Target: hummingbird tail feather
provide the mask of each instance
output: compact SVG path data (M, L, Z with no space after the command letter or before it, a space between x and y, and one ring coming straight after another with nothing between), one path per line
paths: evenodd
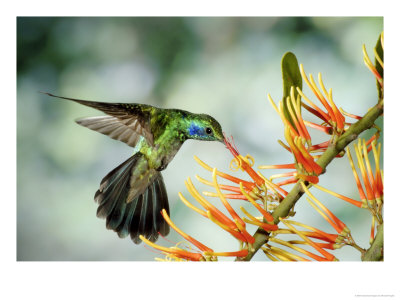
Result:
M141 189L136 189L132 186L132 177L139 175L134 172L139 168L142 173L145 157L140 153L136 153L131 157L108 174L102 181L100 187L95 196L95 200L99 205L97 212L97 216L101 218L106 218L106 227L113 230L118 233L119 237L124 238L129 234L134 243L140 244L139 234L152 241L156 241L159 233L163 236L169 234L169 226L163 218L160 211L165 208L169 213L169 208L167 194L161 173L155 172L150 174L148 180L149 184ZM142 163L142 168L137 167ZM136 191L132 195L132 190Z

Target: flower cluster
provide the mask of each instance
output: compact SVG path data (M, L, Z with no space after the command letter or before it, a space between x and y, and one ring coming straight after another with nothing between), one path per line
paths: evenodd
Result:
M196 157L195 158L198 163L206 169L212 172L212 181L208 181L197 176L200 182L213 186L217 192L210 196L217 196L227 210L228 214L224 213L200 194L189 177L185 183L190 194L204 209L199 208L186 199L181 192L178 196L185 205L204 217L208 219L230 234L239 241L241 246L239 251L229 252L215 252L210 248L204 245L175 226L175 225L164 210L162 214L167 223L186 240L196 247L198 251L189 251L176 246L168 248L157 245L153 243L141 236L140 238L148 245L161 251L168 259L198 261L207 261L217 260L217 256L226 256L245 257L253 250L251 246L255 241L254 237L247 231L246 224L252 224L260 227L269 232L278 230L278 226L274 223L274 219L270 213L264 209L256 201L262 198L262 191L265 187L264 180L254 170L249 162L249 158L245 158L238 153L233 147L226 138L226 145L235 155L237 166L249 174L255 182L246 181L219 171L215 168L212 168ZM240 194L257 209L262 214L263 219L257 218L253 216L243 207L240 208L248 218L244 218L240 217L227 200L227 198L239 199ZM232 186L219 184L217 176L224 178L240 186ZM226 190L236 192L235 194L224 194L221 190Z
M240 260L250 257L260 248L270 260L305 261L311 260L324 261L333 261L338 259L330 252L347 245L353 247L363 254L367 251L356 244L348 227L341 220L310 192L310 188L314 187L360 208L369 210L372 216L371 235L371 244L374 239L376 226L383 224L383 171L380 165L381 144L376 143L381 131L375 124L377 131L368 141L360 139L353 145L357 161L355 162L348 147L333 154L331 159L347 154L360 199L353 199L330 190L319 185L319 177L325 170L320 160L328 149L335 148L336 144L345 133L353 128L352 123L346 121L346 116L360 121L362 117L351 114L338 107L333 100L331 88L328 92L319 73L318 75L319 88L312 75L306 76L303 66L300 63L299 73L317 99L322 108L310 100L298 86L291 86L290 94L276 105L269 93L269 101L282 119L286 143L278 141L293 156L294 162L276 165L260 165L257 169L288 169L293 171L273 175L268 178L254 168L255 160L251 155L241 156L232 139L225 136L225 145L233 156L230 166L232 171L240 171L249 175L250 181L217 170L195 156L197 163L211 173L211 181L196 175L198 182L214 188L215 192L204 191L200 193L189 177L185 182L187 190L198 205L194 204L179 192L179 198L189 208L211 221L238 241L240 246L238 251L217 252L184 232L175 225L164 209L162 214L167 223L187 241L171 247L163 247L153 243L142 236L140 238L148 245L166 255L164 260L215 261L222 256L231 256ZM295 198L289 191L283 187L289 184L296 184L299 198L303 192L311 207L323 217L332 227L335 232L325 232L312 226L293 220ZM383 77L369 59L364 46L364 61L376 78L383 94ZM230 204L229 200L242 200L259 212L260 216L254 216L244 206L240 207L240 215ZM314 145L308 128L317 129L328 135L328 140ZM303 119L302 108L321 120L320 125ZM263 236L262 242L256 240L257 234L252 235L249 231L251 226L255 226ZM221 211L207 197L219 199L226 211ZM283 213L279 209L288 201L293 201L292 206ZM383 70L383 61L375 50L375 59ZM375 169L372 168L369 157L372 153ZM289 178L279 182L272 182L284 176ZM383 50L383 33L381 39ZM224 185L221 180L229 182Z

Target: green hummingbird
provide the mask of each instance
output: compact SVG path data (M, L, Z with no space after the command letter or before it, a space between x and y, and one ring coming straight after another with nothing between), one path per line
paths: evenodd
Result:
M76 120L78 124L108 136L113 139L121 141L134 148L134 154L129 158L106 175L101 182L99 188L95 194L94 199L98 204L97 217L106 219L106 228L115 231L121 239L129 235L135 244L140 244L139 234L154 242L160 234L165 237L169 232L169 226L160 214L163 208L169 213L168 198L161 171L165 169L177 153L184 142L189 139L225 142L221 126L213 117L205 114L196 114L178 109L163 109L148 105L131 103L109 103L76 99L58 96L48 93L43 93L49 96L73 101L96 109L105 112L105 116L88 117Z

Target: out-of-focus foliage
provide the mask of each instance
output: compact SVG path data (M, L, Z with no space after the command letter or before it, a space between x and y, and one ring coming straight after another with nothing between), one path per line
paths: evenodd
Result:
M135 246L128 238L121 241L115 233L105 229L105 221L95 217L96 206L92 198L101 180L108 172L132 154L132 148L75 124L74 119L99 113L77 104L51 98L37 92L45 91L64 96L102 101L145 103L167 108L179 108L214 116L228 134L232 134L241 153L251 153L257 164L268 164L290 162L290 156L282 150L276 141L283 133L281 122L267 101L267 92L276 98L282 95L280 65L282 55L289 50L294 53L309 73L322 72L326 85L333 88L335 102L347 111L361 115L376 102L376 92L374 79L363 65L361 45L365 42L367 49L372 49L383 26L383 18L116 18L17 18L17 157L17 260L152 260L155 254L141 246ZM188 215L176 196L179 191L186 193L183 179L203 172L193 159L194 154L224 171L228 171L231 154L219 143L188 141L167 169L163 172L170 200L171 213L178 226L184 225L188 232L216 249L227 247L234 241L194 214ZM353 179L347 161L340 160L329 168L329 176L320 177L322 185L340 190L342 194L355 197L357 192L347 183ZM338 217L355 214L352 223L347 223L355 236L367 236L363 246L368 246L369 224L354 208L326 197L326 206L335 206ZM316 217L306 204L299 203L296 207L298 219L309 220ZM345 260L359 259L358 254L343 247L340 259Z

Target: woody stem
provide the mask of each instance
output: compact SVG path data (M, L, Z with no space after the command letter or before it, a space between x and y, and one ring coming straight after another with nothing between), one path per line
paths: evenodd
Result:
M377 229L377 233L371 246L362 256L362 260L365 261L383 261L383 255L384 257L383 250L383 239L384 241L383 235L383 231L384 225L382 224L380 225L379 225Z

